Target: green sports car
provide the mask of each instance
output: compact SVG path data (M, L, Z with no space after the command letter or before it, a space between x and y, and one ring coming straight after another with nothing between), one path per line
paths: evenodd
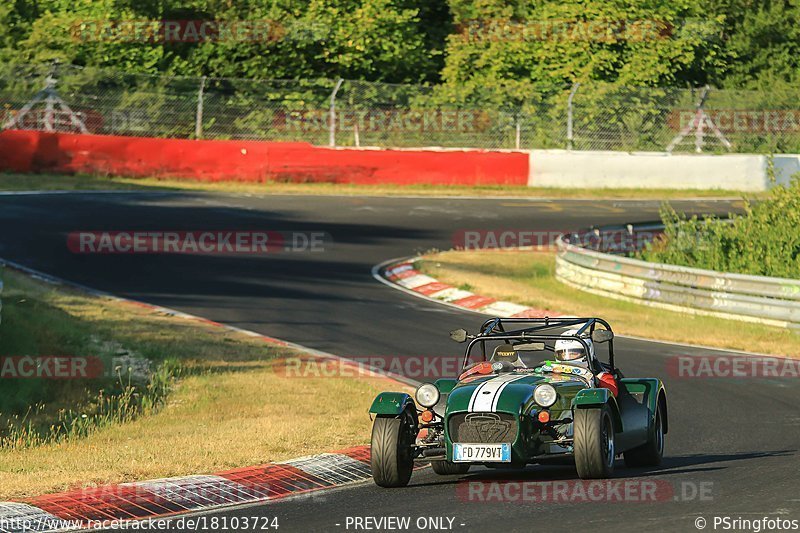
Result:
M668 426L666 391L658 378L625 378L614 364L613 331L607 322L598 318L494 318L485 322L475 336L462 329L450 333L452 340L468 343L460 376L419 385L414 399L406 393L385 392L378 395L369 410L374 419L371 446L371 465L374 482L381 487L398 487L408 485L415 462L430 462L435 473L442 475L465 474L473 464L492 468L523 467L528 464L574 462L580 479L610 478L618 455L623 455L626 466L657 466L661 463ZM607 362L600 362L594 346L607 345Z

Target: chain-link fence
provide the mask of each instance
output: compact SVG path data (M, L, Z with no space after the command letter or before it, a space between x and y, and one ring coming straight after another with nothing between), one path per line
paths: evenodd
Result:
M588 150L728 152L800 152L800 112L797 107L800 90L783 93L708 89L641 88L599 83L568 86L544 86L525 93L526 97L503 99L501 88L482 88L478 91L442 86L400 85L347 80L285 80L155 76L62 65L13 65L0 68L0 123L4 129L15 128L177 138L236 139L308 142L317 145L395 147L439 147L499 149L546 148Z

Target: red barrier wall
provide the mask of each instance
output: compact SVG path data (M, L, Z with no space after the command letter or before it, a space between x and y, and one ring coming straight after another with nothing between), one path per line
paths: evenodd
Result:
M167 139L57 133L14 130L0 133L0 170L22 172L78 173L139 177L182 178L203 180L321 182L368 184L528 185L528 155L523 153L476 151L331 149L303 143L278 143L254 141L230 141Z

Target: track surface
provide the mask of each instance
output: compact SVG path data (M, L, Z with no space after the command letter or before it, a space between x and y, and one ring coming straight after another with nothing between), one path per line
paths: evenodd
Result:
M461 349L448 340L446 332L457 327L475 328L481 319L477 315L448 308L395 291L374 281L369 272L376 263L432 248L449 249L458 230L505 229L570 230L592 225L656 220L658 201L572 201L317 197L278 196L258 197L177 193L116 193L112 194L28 195L0 196L0 257L102 290L177 309L341 355L452 355ZM648 503L507 503L464 501L457 492L458 478L440 478L427 469L415 474L408 489L383 490L366 483L302 498L219 512L212 516L277 516L282 531L348 531L346 517L409 516L413 522L419 517L451 517L454 530L479 531L584 528L606 531L662 530L693 531L696 517L704 516L711 531L714 515L756 519L766 516L800 519L800 482L797 471L800 436L800 391L795 380L687 380L668 377L665 360L672 355L720 354L716 352L628 339L617 340L618 365L630 376L651 375L664 377L669 392L671 424L664 467L653 471L618 468L617 477L668 483L682 501ZM66 234L82 230L148 230L242 229L288 231L326 231L334 243L323 253L287 253L264 256L74 255L66 248ZM475 471L461 480L486 481L497 479L531 481L571 480L576 474L568 467L539 467L520 472ZM677 209L692 212L728 213L730 203L708 201L672 203ZM701 486L711 491L711 500L692 495Z

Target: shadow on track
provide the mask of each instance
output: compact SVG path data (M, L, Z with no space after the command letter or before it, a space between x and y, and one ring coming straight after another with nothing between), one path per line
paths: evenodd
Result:
M766 452L747 452L711 455L699 454L665 457L660 468L627 468L618 463L614 478L618 479L660 476L722 470L728 467L722 465L703 468L686 468L736 461L759 459L771 457L784 457L793 455L797 450L779 450ZM414 483L413 477L409 488L451 485L467 481L498 481L507 482L524 481L539 482L570 480L578 479L575 467L567 465L535 465L520 469L483 469L464 476L443 476L439 482Z

